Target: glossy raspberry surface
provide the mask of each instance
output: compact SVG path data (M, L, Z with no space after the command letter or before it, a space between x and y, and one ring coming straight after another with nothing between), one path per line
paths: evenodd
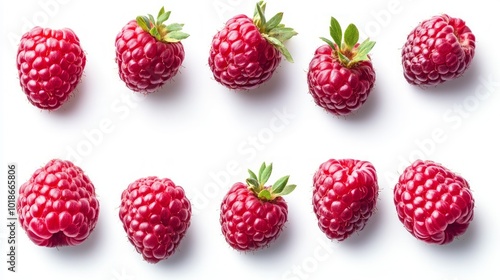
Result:
M171 256L176 250L187 231L190 225L191 215L191 205L182 187L177 185L171 180L167 178L160 178L153 176L141 178L133 182L122 192L120 209L119 210L119 217L127 234L129 240L136 249L143 257L147 262L156 263Z
M53 159L44 166L36 170L29 180L20 187L17 205L18 218L21 226L26 232L29 238L36 244L40 246L53 247L78 245L87 239L96 226L99 213L99 203L96 197L94 186L90 180L79 167L75 166L72 162L58 159Z
M278 197L272 201L265 201L261 200L243 183L235 183L223 199L221 206L220 221L222 228L222 232L229 245L235 249L242 251L250 251L265 247L267 246L279 236L287 220L288 210L287 204L282 197Z
M160 88L169 80L176 75L183 62L185 55L183 44L181 42L167 43L159 41L152 36L138 25L136 20L130 20L122 29L115 38L116 56L116 62L118 65L119 76L129 89L142 93L149 93L157 91Z
M21 87L31 104L41 109L53 110L58 108L69 99L81 79L86 63L86 56L80 45L79 37L69 28L59 29L55 29L35 27L22 36L17 52L17 65L19 80Z
M473 59L475 51L475 37L469 28L462 19L456 18L443 14L444 15L435 16L422 22L408 35L407 40L402 49L402 61L404 76L409 84L422 85L436 85L461 76L469 67Z
M335 239L341 241L346 239L354 233L362 230L375 210L379 190L376 171L371 162L351 159L330 159L320 165L313 178L313 208L318 220L318 224L321 230L331 239Z
M244 15L238 15L228 20L223 29L216 33L213 38L210 50L208 63L215 79L217 81L229 88L234 89L252 89L270 79L281 60L281 53L267 41L260 33L250 17Z
M465 179L439 164L431 161L418 160L405 169L394 189L394 201L399 219L410 233L418 239L429 243L444 244L452 242L456 237L464 234L473 218L474 200L468 183Z
M309 65L307 76L309 91L317 105L336 115L346 115L358 109L367 99L374 85L376 77L371 61L362 61L349 68L342 65L334 54L330 46L325 44L319 47L316 51Z

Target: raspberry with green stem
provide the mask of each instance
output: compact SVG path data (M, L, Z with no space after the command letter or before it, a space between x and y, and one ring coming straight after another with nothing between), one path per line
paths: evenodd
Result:
M118 34L115 40L116 54L116 61L118 65L119 76L129 89L145 94L151 93L157 91L169 80L177 74L185 56L184 48L181 41L190 36L182 30L183 24L176 23L166 24L166 22L170 17L171 12L162 7L159 12L156 19L150 14L143 16L139 16L127 23Z

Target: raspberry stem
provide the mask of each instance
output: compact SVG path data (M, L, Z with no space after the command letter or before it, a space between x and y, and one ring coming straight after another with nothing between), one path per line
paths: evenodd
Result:
M159 41L167 43L173 43L178 42L189 37L189 34L181 31L184 25L185 24L174 23L167 25L163 24L170 18L171 11L165 11L164 7L162 7L159 12L156 19L150 14L146 16L138 16L136 19L137 23L142 29L150 34L154 37Z
M324 37L319 38L329 45L339 60L344 66L349 68L355 66L357 63L370 60L369 56L369 52L373 49L375 42L368 39L364 40L361 44L358 44L359 38L359 30L353 23L349 24L344 34L338 21L333 17L331 17L330 24L330 35L334 42Z
M267 21L265 15L266 3L263 1L258 1L254 13L253 21L256 26L263 37L281 53L289 63L294 61L290 53L284 44L289 39L298 34L293 28L287 27L281 23L283 16L282 12L278 13L268 20Z
M270 187L265 186L272 172L272 163L267 166L264 162L261 166L257 176L252 170L248 170L250 177L245 180L250 190L252 190L257 197L262 200L267 201L272 201L278 197L289 194L296 188L296 184L288 184L289 175L284 176L279 179Z

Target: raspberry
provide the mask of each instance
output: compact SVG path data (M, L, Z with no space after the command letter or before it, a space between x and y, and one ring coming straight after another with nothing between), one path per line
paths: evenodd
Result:
M379 190L376 171L374 167L370 162L366 161L350 159L331 159L321 164L319 168L315 173L313 179L313 207L317 218L320 229L326 234L328 238L342 241L346 239L354 233L362 230L375 210Z
M21 226L26 232L28 236L35 244L46 247L71 246L80 244L87 239L96 226L99 213L99 203L96 197L94 186L90 180L84 173L81 168L68 161L57 159L53 159L44 166L36 170L27 182L20 187L17 205L17 212Z
M191 205L182 187L177 185L171 180L167 178L162 179L155 176L141 178L131 183L122 193L119 213L119 217L127 234L129 240L139 253L142 254L144 260L150 263L156 263L173 255L180 243L190 225L191 213Z
M394 189L394 201L399 219L410 233L418 239L429 243L444 244L452 242L454 238L464 234L473 218L474 200L468 182L463 178L440 164L430 161L417 160L405 169Z
M67 28L58 30L47 28L35 27L22 36L17 53L17 66L20 84L30 103L41 109L54 110L58 108L67 101L81 79L86 63L86 56L80 45L79 39L71 29Z
M331 20L330 35L334 41L324 38L320 38L327 43L317 48L311 61L310 60L307 76L309 91L313 98L315 103L327 111L336 115L347 115L361 107L367 99L374 85L376 77L369 54L369 52L374 46L375 42L366 40L360 44L358 42L359 32L355 25L349 24L343 36L340 25L336 19L332 17Z
M169 18L171 11L165 12L163 7L159 13L158 18L155 22L152 16L139 16L135 19L128 22L117 35L115 40L116 54L116 63L118 64L119 76L129 89L146 94L157 91L169 80L176 75L185 57L185 53L183 45L181 41L190 35L180 31L184 25L175 23L167 25L163 24Z
M228 244L235 249L241 251L250 251L264 248L279 237L287 220L288 214L288 207L286 202L282 196L290 193L295 189L296 185L287 185L289 176L285 176L281 178L271 187L264 186L271 174L272 170L272 164L268 165L263 164L260 169L258 176L249 170L250 176L247 180L246 184L239 182L235 183L224 197L221 206L220 221L223 235Z
M269 80L280 63L282 53L288 61L293 61L291 55L285 47L283 43L297 34L293 29L285 27L283 24L280 24L283 14L279 13L274 17L267 21L264 15L266 4L262 1L257 3L253 20L245 15L237 15L228 20L223 29L216 33L213 37L209 55L208 63L211 70L216 81L231 89L252 89Z
M470 65L473 59L475 51L475 37L469 28L462 19L456 18L443 14L444 15L435 16L422 22L410 32L404 45L402 51L402 63L405 77L408 83L416 85L436 85L451 80L455 79L463 75Z

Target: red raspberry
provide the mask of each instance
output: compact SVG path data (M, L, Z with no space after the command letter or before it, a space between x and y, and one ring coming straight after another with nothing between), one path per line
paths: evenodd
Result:
M272 187L264 186L271 175L272 169L272 164L267 166L263 164L260 169L258 176L249 170L250 175L245 184L240 182L234 184L224 198L221 204L220 222L225 239L230 246L237 250L244 251L249 251L259 249L265 247L278 238L287 220L288 212L287 204L282 196L290 193L295 189L296 185L287 185L289 176L281 177Z
M175 23L167 25L163 24L169 18L171 11L165 12L163 7L159 13L156 21L154 21L152 16L139 16L125 25L116 37L115 41L116 53L116 61L118 65L119 75L129 89L146 94L157 91L161 87L169 80L176 75L184 59L185 55L184 49L181 40L186 38L190 35L180 31L184 25Z
M330 32L333 42L325 38L320 38L328 44L319 47L316 51L310 63L307 78L310 93L313 97L316 104L330 112L336 115L346 115L360 108L366 101L374 85L376 77L369 55L370 50L374 47L375 42L367 40L358 45L359 32L355 25L350 24L345 31L344 38L342 42L342 30L337 20L332 17L331 22Z
M436 85L440 83L460 77L466 71L473 59L475 51L475 37L469 28L462 19L450 17L444 13L443 15L435 16L422 22L411 31L402 50L402 63L405 77L408 83L416 85Z
M95 227L98 219L99 211L99 205L93 184L80 168L69 161L53 159L44 166L36 170L29 180L20 187L17 208L18 217L22 228L26 231L27 235L35 244L46 247L69 246L77 245L86 240Z
M22 36L17 53L17 66L20 84L30 103L41 109L54 110L58 108L67 101L81 79L86 63L86 56L80 45L79 39L71 29L67 28L56 30L48 28L35 27Z
M321 230L331 239L335 239L341 241L346 239L354 233L362 230L375 210L379 190L376 171L371 162L351 159L330 159L320 165L313 178L313 205L314 211L318 219L318 224Z
M167 178L160 179L154 176L141 178L131 183L122 193L119 213L119 217L127 234L129 240L136 249L148 263L156 263L171 256L176 250L190 225L191 213L191 205L182 187L175 185L173 181Z
M252 89L269 80L280 63L282 54L289 62L293 61L291 55L285 47L284 42L297 34L293 29L286 27L280 23L284 13L279 13L268 21L266 19L264 15L266 4L262 1L257 3L253 20L245 15L237 15L227 21L223 29L216 33L213 38L209 56L208 63L216 81L231 89Z
M394 201L399 219L410 233L418 239L431 243L443 244L450 243L455 237L464 234L473 218L474 200L468 183L465 179L439 164L428 160L426 161L418 160L405 169L394 189Z

